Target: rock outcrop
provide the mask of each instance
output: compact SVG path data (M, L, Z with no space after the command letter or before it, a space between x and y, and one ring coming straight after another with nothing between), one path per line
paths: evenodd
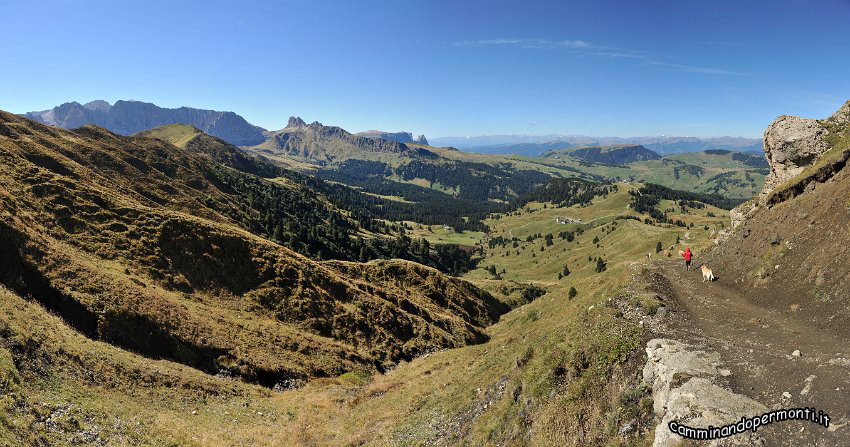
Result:
M831 144L826 137L832 132L830 124L838 124L842 130L850 119L850 100L832 116L825 120L819 120L788 116L781 116L768 126L764 134L763 143L765 154L770 166L770 172L765 179L764 187L759 197L759 203L764 205L773 191L781 184L797 176L808 166L812 165L818 157L831 148Z
M647 344L646 351L648 359L643 371L643 382L652 388L654 412L660 421L655 431L654 447L665 447L678 445L685 439L670 431L668 424L672 421L694 428L718 427L739 421L742 416L752 417L768 411L766 406L746 396L732 392L727 385L731 372L724 368L718 353L705 351L676 340L666 339L652 339ZM750 433L723 439L724 445L759 445L758 433ZM722 445L717 440L706 445Z
M392 141L402 143L410 143L415 142L411 132L388 132L377 130L368 130L370 131L360 132L353 134L357 136L374 139L381 139L387 141Z
M249 123L242 117L232 112L207 110L184 107L172 109L159 107L154 104L137 101L126 101L120 100L111 106L107 101L97 100L83 105L77 102L66 103L48 110L37 112L28 112L22 116L46 124L68 129L78 128L87 125L96 125L122 135L129 135L154 128L174 124L184 124L193 126L206 133L238 146L247 146L259 144L265 140L264 129Z
M420 135L416 138L415 143L416 143L424 145L429 145L428 141L424 135Z
M813 163L815 159L829 148L824 136L829 131L816 120L782 115L776 119L765 131L763 143L765 154L770 166L770 172L766 178L764 187L759 200L764 200L777 186L801 173L805 167Z
M288 121L286 128L295 128L306 127L307 125L305 121L304 122L302 118L294 116L291 116Z

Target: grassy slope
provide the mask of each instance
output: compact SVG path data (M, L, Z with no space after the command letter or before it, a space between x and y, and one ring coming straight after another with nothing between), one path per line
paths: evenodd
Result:
M484 232L464 231L459 233L450 227L446 228L441 225L424 225L413 222L406 222L414 229L407 234L414 238L420 238L428 240L432 244L455 244L469 246L473 246L480 242L484 236Z
M353 263L315 262L238 227L239 206L231 192L216 188L207 159L156 140L120 137L90 127L73 132L38 125L7 114L0 114L0 178L4 186L0 193L0 280L24 294L31 293L91 336L155 358L168 358L212 373L224 372L273 387L277 382L380 367L385 356L404 358L432 349L483 340L482 327L495 321L505 308L492 297L465 282L417 264L401 261L378 261L358 266L357 274L350 273ZM146 199L158 193L169 200Z
M643 335L640 329L615 317L616 311L604 305L609 298L621 292L631 275L660 240L666 246L688 233L691 247L698 249L708 244L709 231L654 227L631 220L618 221L615 230L612 224L601 224L612 211L625 212L626 192L622 191L607 198L599 198L591 207L554 210L533 205L520 215L503 217L489 223L499 235L557 232L568 226L556 224L549 215L561 213L591 219L601 218L573 242L559 241L539 253L542 239L528 244L519 256L501 258L501 248L488 253L486 262L508 267L507 278L546 286L550 293L532 303L512 311L487 330L492 339L486 344L439 352L404 365L385 375L377 376L341 404L326 403L321 409L327 416L310 425L326 427L314 435L318 445L349 440L354 445L416 445L443 438L447 445L590 445L611 440L611 425L618 427L637 404L619 405L618 400L636 387L635 352ZM340 391L333 386L319 385L292 392L292 400L309 399L318 393L330 402L340 398ZM482 268L465 276L483 286L501 287ZM587 262L587 256L601 255L609 261L609 271L597 275L594 263ZM707 209L682 218L716 225L725 219L704 217ZM557 273L565 262L571 262L572 275L558 282ZM571 301L566 297L569 287L576 287L580 295ZM590 241L605 231L598 250Z
M164 126L140 132L133 135L136 136L150 138L157 138L168 142L178 147L185 147L187 143L203 133L201 131L192 126L180 124L174 124L172 125Z
M96 437L80 445L95 445L99 439L157 446L304 445L423 445L440 439L445 445L617 445L616 429L627 420L647 417L649 407L638 383L642 329L617 317L617 311L606 305L608 299L622 293L630 275L638 269L658 240L667 245L687 232L680 228L660 228L629 220L603 224L613 212L628 213L626 187L617 193L595 200L591 207L555 209L531 203L522 213L493 220L494 235L558 232L568 226L556 224L551 216L563 214L594 222L572 244L556 239L555 245L539 253L540 240L533 242L515 259L501 257L499 248L488 252L486 263L506 264L509 278L547 286L550 293L503 316L501 321L486 330L491 339L484 344L437 352L403 364L385 375L352 372L336 378L317 379L298 389L278 393L224 378L211 377L179 364L144 359L112 346L80 336L39 307L1 289L4 333L0 349L19 350L23 346L39 346L16 369L25 378L14 392L4 391L4 404L21 395L24 403L8 410L0 436L39 436L58 444L93 433ZM509 282L491 280L483 269L468 273L467 278L494 290ZM602 255L609 263L607 272L596 274L586 256ZM696 249L709 243L705 230L688 230ZM571 262L572 275L558 282L556 274L564 262ZM48 415L60 422L50 429L41 423ZM720 222L698 214L683 217L706 222ZM565 292L575 286L579 295L570 301ZM627 443L639 443L649 435L645 432ZM590 241L601 235L599 250ZM10 368L0 361L0 376Z

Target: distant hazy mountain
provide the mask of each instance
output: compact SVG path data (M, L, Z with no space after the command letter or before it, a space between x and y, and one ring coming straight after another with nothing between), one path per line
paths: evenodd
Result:
M552 141L544 143L519 143L507 145L477 146L461 149L468 152L487 154L511 154L527 156L538 156L546 152L582 146L583 145L570 142L560 141Z
M523 143L544 143L558 141L572 136L567 136L555 134L549 135L492 135L461 137L437 137L430 140L431 144L436 147L454 147L466 150L477 147L501 147Z
M363 132L359 132L353 135L369 138L391 141L395 141L401 143L414 143L428 145L428 141L423 134L414 139L412 133L408 132L388 132L376 130L370 130Z
M96 125L122 135L127 135L162 126L174 124L184 124L193 126L208 134L222 139L232 144L243 146L255 145L265 141L264 129L249 123L236 113L183 107L174 109L163 108L150 103L118 100L113 106L101 99L84 104L74 102L66 103L45 111L25 113L25 117L47 124L69 129L89 125Z
M445 137L431 139L433 146L454 146L468 152L536 156L550 150L581 146L605 146L629 144L641 145L662 155L667 154L702 151L712 149L723 149L747 152L762 152L761 140L752 138L732 137L699 138L695 137L592 137L576 135L542 135L538 136L524 135L496 135L492 136L468 137Z

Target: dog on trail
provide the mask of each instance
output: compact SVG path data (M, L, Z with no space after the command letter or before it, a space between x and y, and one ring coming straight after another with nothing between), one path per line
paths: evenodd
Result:
M715 276L713 274L712 270L708 267L704 265L702 267L701 265L701 270L703 278L703 282L710 281L708 282L712 282L715 280Z

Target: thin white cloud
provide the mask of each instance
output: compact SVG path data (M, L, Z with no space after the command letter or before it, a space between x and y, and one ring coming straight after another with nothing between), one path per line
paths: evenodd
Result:
M586 56L616 59L623 59L640 60L643 65L654 66L666 69L690 73L712 75L743 75L740 73L720 68L710 67L694 66L664 62L657 57L642 51L596 45L583 40L522 39L510 38L469 40L452 42L454 46L469 47L494 46L499 47L509 47L525 49L545 49L556 50L561 49L570 50L571 53Z
M710 67L702 67L668 63L655 61L649 61L645 63L648 65L657 66L685 72L703 74L726 75L741 75L741 73Z
M479 46L512 46L522 48L542 48L555 49L559 48L582 49L595 48L589 42L578 40L561 40L539 39L483 39L481 40L467 40L454 42L454 45L470 47Z
M756 43L744 42L721 41L717 40L707 40L698 42L699 43L704 45L715 46L729 47L736 48L758 48L762 46L762 45Z
M611 58L641 59L646 59L648 56L644 54L621 52L613 51L597 51L586 53L590 56L595 56Z

